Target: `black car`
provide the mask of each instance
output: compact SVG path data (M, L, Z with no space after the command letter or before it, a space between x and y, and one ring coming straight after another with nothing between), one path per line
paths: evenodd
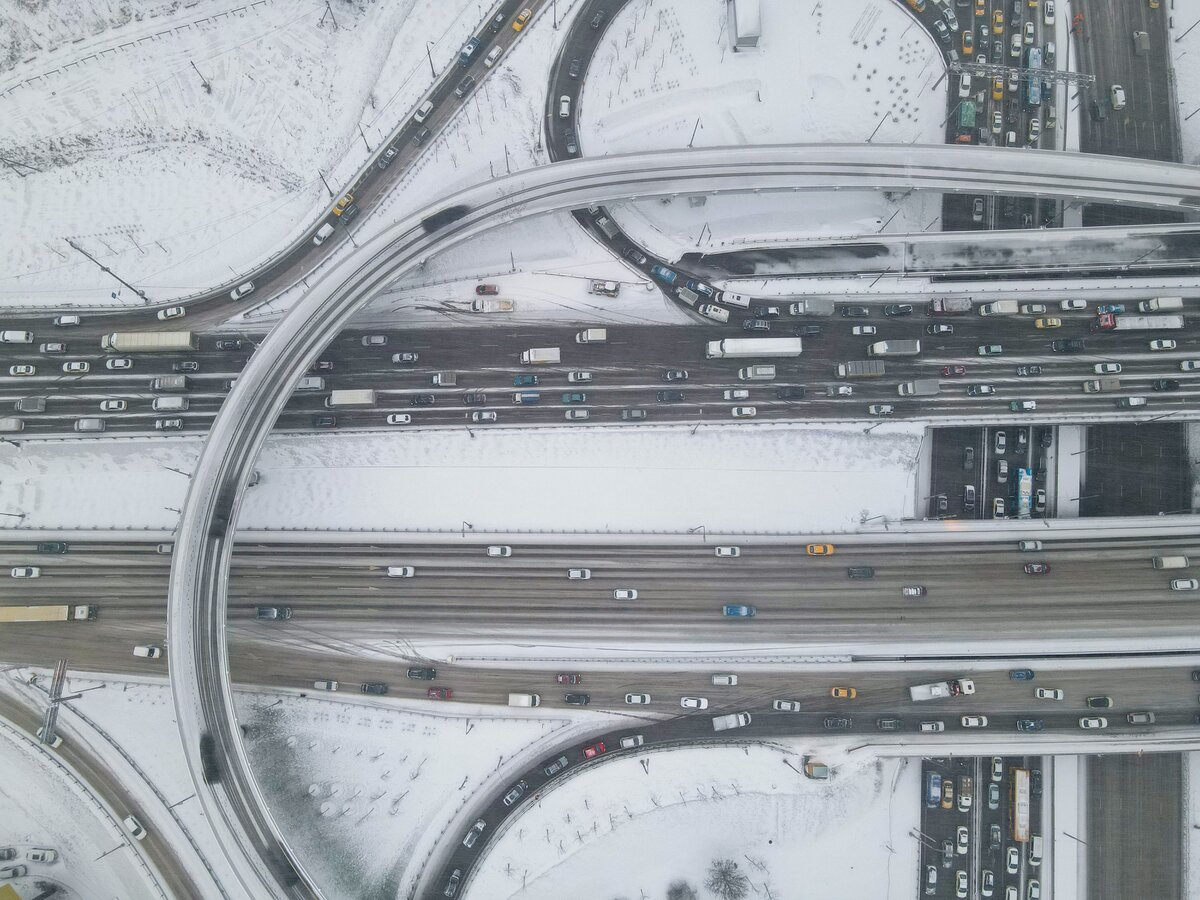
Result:
M685 370L668 370L663 373L664 380L669 382L682 381L688 380L688 372Z
M804 399L806 392L806 388L802 386L793 386L789 387L781 387L776 390L776 397L781 400L797 400Z
M1175 379L1160 378L1152 381L1152 388L1157 391L1174 391L1179 389L1181 385L1180 381Z
M239 351L242 347L242 341L235 339L222 339L215 342L215 349L218 351Z
M348 226L360 214L361 210L357 203L349 205L342 214L341 219L341 225Z
M632 247L623 252L623 256L635 264L635 265L644 266L648 264L648 258L636 248Z
M578 79L582 71L583 62L581 58L574 58L570 63L568 69L568 76L573 79Z
M898 718L888 717L878 718L876 722L877 729L881 731L899 731L902 727L902 720Z
M847 730L851 728L852 724L852 718L843 716L826 716L823 721L824 728L828 730Z
M334 371L334 362L327 360L319 360L311 366L309 371L312 372L329 373Z
M337 420L335 416L331 415L317 415L312 418L312 426L318 428L337 428Z
M1038 439L1041 448L1049 448L1053 442L1053 430L1048 427L1038 429Z
M291 607L283 606L258 606L255 610L256 619L263 621L274 621L287 620L291 618L293 613Z
M1027 366L1021 366L1016 369L1016 375L1024 377L1035 376L1039 376L1043 374L1043 368L1039 365L1031 365Z
M1042 773L1040 769L1032 769L1030 773L1030 777L1031 793L1034 798L1042 796Z
M822 332L821 325L797 325L792 328L792 332L793 336L802 337L819 337Z
M584 706L590 704L590 695L586 693L568 693L564 695L564 700L567 704Z
M563 130L562 135L562 139L565 151L570 155L576 155L578 152L578 145L576 140L575 133L573 129L568 128Z
M46 542L36 544L36 551L39 553L45 553L64 554L68 552L69 548L68 544L64 542Z
M646 418L647 414L645 410L640 408L626 408L621 411L621 420L641 420Z
M591 21L590 26L593 30L600 28L606 17L606 13L602 11L596 14Z
M974 468L975 456L975 449L973 446L964 447L963 467L966 471Z
M927 325L925 330L928 335L953 334L954 332L952 324L939 323Z
M469 405L485 405L487 401L487 396L483 393L468 393L464 395L464 404Z
M494 33L498 33L503 27L508 17L507 13L502 12L495 15L490 25L490 30Z
M1086 702L1087 708L1102 709L1112 708L1113 702L1111 698L1107 696L1094 696L1087 698Z
M1080 352L1086 349L1085 341L1081 339L1058 339L1051 341L1051 349L1055 352Z
M914 308L912 304L889 304L884 307L884 315L890 317L908 316L913 314Z
M859 318L866 318L870 316L870 311L868 307L860 306L842 306L840 313L842 317Z
M424 142L429 136L431 132L428 127L422 127L416 131L412 139L412 144L418 146Z
M1023 732L1035 732L1042 731L1044 727L1044 720L1038 719L1018 719L1016 723L1017 730Z
M681 391L659 391L657 394L657 398L658 402L684 402L684 396Z
M437 669L429 667L411 667L407 669L407 677L411 679L422 680L435 680L437 673Z
M742 321L742 327L743 331L769 332L771 329L771 322L764 319L747 319Z
M942 842L943 868L950 868L954 865L955 850L953 842L945 838Z
M180 361L172 364L172 371L178 373L194 373L199 372L200 368L199 363L195 361Z
M388 684L381 682L365 682L360 685L360 692L365 694L384 695L388 692Z
M569 760L567 756L563 755L554 760L543 767L544 774L548 777L552 777L564 769L569 765Z
M432 394L418 394L410 398L410 405L415 406L432 406L435 402L435 396Z
M454 92L456 97L461 99L475 86L475 80L473 76L467 75L462 78L456 87Z
M847 570L848 577L853 578L873 578L875 574L874 568L870 566L850 566Z
M399 152L397 148L393 146L386 149L376 164L377 168L381 170L386 170L398 155Z

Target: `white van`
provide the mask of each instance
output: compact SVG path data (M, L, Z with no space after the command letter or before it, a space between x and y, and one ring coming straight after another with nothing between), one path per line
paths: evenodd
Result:
M105 429L105 419L97 417L84 417L75 420L74 429L77 432L103 432Z
M136 645L133 650L133 655L136 657L150 659L156 659L161 657L162 651L160 647L152 645Z
M430 100L426 100L421 105L416 112L413 118L414 122L419 123L423 123L434 108L434 103Z
M23 431L24 423L23 419L16 417L0 417L0 433L11 433Z
M33 339L33 333L26 331L5 330L7 331L0 331L0 343L32 343Z
M324 223L317 231L312 240L313 244L318 246L324 243L327 238L333 234L334 228L332 224L328 223Z
M322 391L325 387L325 380L319 376L305 376L300 379L295 389L297 392L302 391Z
M177 412L189 410L189 401L187 397L173 396L167 397L156 397L152 403L152 410L156 412Z
M1155 569L1166 569L1187 568L1190 564L1188 556L1156 556L1152 558L1152 564Z
M721 323L727 323L729 320L729 311L712 304L707 304L699 308L698 312L702 315L708 318Z
M715 686L736 686L738 682L738 676L734 674L715 674L711 676L711 683Z
M499 46L496 46L488 53L484 61L486 67L489 68L493 67L503 53L503 47Z

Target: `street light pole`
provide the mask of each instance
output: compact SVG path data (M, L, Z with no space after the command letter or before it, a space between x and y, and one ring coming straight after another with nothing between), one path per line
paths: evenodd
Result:
M433 42L427 40L427 56L431 71L431 77L436 79L437 75L433 62L432 63L431 49Z

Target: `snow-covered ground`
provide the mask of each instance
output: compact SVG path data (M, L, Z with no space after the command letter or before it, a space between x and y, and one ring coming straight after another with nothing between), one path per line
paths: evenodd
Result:
M1159 14L1170 11L1168 51L1171 55L1175 84L1175 98L1178 104L1178 114L1183 153L1182 162L1191 165L1200 165L1200 27L1193 27L1198 17L1194 3L1168 0ZM1162 52L1161 48L1152 48L1152 52Z
M912 509L922 428L912 423L887 423L866 434L860 425L749 425L728 423L692 426L477 428L427 429L271 437L257 464L263 482L247 492L239 527L247 529L334 529L461 532L469 521L474 532L569 531L682 531L702 525L710 532L798 532L853 529L868 517L902 518ZM187 489L187 476L201 448L198 439L118 438L23 443L19 448L0 444L0 466L11 474L0 480L0 509L24 514L24 518L3 517L0 527L173 529Z
M588 769L524 808L491 848L478 875L468 885L468 897L555 900L565 897L665 897L669 885L682 880L707 897L701 886L712 860L733 859L751 882L754 897L823 897L907 900L917 895L918 847L912 832L919 828L920 761L819 753L817 758L835 767L831 781L812 781L802 775L803 755L792 748L750 744L629 754Z
M590 67L579 110L581 150L585 156L653 149L800 142L942 143L946 85L942 55L930 36L896 0L842 0L836 3L796 3L791 0L761 0L763 35L758 48L734 53L729 46L727 5L679 0L633 0L612 22ZM671 260L687 249L712 249L879 231L922 231L939 215L940 195L926 191L893 198L873 192L667 198L612 205L619 223L636 241Z

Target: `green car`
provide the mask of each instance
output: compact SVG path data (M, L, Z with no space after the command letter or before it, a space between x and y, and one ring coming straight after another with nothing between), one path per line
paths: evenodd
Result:
M566 404L577 403L585 403L587 400L587 393L577 392L562 393L562 402Z

